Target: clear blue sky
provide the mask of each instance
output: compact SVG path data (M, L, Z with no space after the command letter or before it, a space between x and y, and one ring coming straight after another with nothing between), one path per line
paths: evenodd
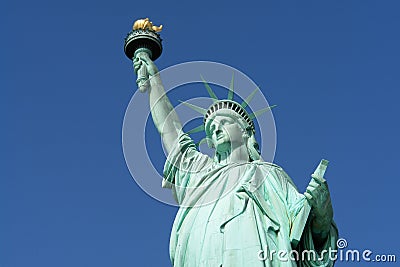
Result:
M0 198L0 267L127 266L169 266L169 235L177 209L152 199L137 186L126 167L121 144L122 124L125 110L136 88L132 65L123 53L123 40L135 19L148 16L156 23L163 23L164 52L156 62L160 69L179 63L195 60L208 60L224 63L243 71L259 85L270 103L279 105L274 111L277 130L277 148L275 162L283 167L296 183L300 191L304 191L316 163L323 157L331 161L327 174L340 236L346 238L351 248L369 249L377 253L396 254L399 259L398 205L400 153L400 132L398 104L400 96L400 30L399 2L394 0L376 1L245 1L240 3L209 1L186 2L126 1L6 1L1 7L1 102L2 128ZM159 140L150 122L148 139L156 143L150 153L159 172L165 159L157 145ZM351 263L339 263L335 266L344 266Z

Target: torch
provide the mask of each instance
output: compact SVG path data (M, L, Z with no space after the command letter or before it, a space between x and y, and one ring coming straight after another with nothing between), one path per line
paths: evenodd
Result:
M134 60L138 56L140 57L145 52L153 62L161 55L162 49L161 38L158 32L162 31L162 25L158 26L154 26L148 18L135 21L132 31L128 33L127 37L125 38L124 51L126 55L130 60ZM146 91L149 85L148 80L149 76L146 68L143 64L137 72L137 78L136 82L140 91L142 92Z

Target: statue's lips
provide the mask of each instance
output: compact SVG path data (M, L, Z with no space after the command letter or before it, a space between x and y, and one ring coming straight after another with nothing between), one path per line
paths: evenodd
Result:
M218 140L224 137L226 135L222 134L218 134L216 138Z

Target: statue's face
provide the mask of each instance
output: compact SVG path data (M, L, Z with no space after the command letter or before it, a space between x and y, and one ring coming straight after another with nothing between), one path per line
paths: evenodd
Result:
M230 116L222 115L217 115L213 120L210 125L210 129L211 137L212 141L217 152L225 152L231 150L231 147L239 146L243 144L243 131L240 125L236 120L236 118Z

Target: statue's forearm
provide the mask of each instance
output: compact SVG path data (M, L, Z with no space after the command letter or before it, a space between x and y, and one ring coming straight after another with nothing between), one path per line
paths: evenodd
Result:
M150 80L150 88L149 92L150 108L153 120L153 121L163 140L164 146L168 153L170 152L174 144L175 143L182 128L179 118L175 111L166 94L161 81L159 74L155 74Z
M311 222L311 229L314 242L315 247L319 247L323 245L327 239L328 236L330 232L332 223L332 219L331 215L328 215L327 217L321 218L314 217Z

